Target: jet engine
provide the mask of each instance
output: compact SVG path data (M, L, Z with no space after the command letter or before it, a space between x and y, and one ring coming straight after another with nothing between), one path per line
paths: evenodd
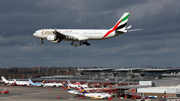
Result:
M46 39L52 43L58 43L62 41L62 39L58 38L57 39L55 35L50 35L47 37L48 38Z

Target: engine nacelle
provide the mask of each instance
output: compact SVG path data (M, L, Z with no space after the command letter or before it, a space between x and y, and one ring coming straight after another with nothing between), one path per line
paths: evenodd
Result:
M56 36L54 35L49 35L48 37L47 35L47 40L50 41L55 41Z
M47 40L51 42L52 43L58 43L62 41L62 39L58 39L55 41L56 36L54 35L49 35L47 38Z

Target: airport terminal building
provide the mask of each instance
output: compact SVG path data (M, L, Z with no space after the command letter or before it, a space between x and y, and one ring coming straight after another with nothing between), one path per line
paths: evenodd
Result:
M77 81L83 84L87 83L90 88L111 88L105 92L108 92L119 96L123 94L128 94L130 93L134 95L135 94L143 96L146 95L156 96L160 97L164 96L171 97L179 97L180 93L180 82L180 69L178 68L127 68L78 68L78 72L72 75L63 75L47 76L43 76L39 78L32 78L32 81L37 82L42 82L40 81L44 80L47 82L62 82L67 83L67 80L70 80L72 84L73 83L77 82ZM151 82L147 85L143 85L139 82ZM128 92L133 89L134 89L134 93Z

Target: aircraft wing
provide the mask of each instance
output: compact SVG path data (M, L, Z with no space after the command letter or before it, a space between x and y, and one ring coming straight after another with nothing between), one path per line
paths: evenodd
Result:
M52 32L55 34L56 38L64 39L65 38L72 40L76 40L81 41L89 39L89 38L83 36L77 35L68 35L57 31L57 29L56 29Z

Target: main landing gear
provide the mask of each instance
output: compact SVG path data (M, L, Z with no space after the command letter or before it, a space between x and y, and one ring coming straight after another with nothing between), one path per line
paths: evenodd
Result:
M91 44L86 41L82 42L84 41L79 41L81 42L77 44L73 41L69 44L75 47L83 45L83 44L87 46L91 46L89 45Z
M44 39L40 39L42 45L44 43L43 40Z

